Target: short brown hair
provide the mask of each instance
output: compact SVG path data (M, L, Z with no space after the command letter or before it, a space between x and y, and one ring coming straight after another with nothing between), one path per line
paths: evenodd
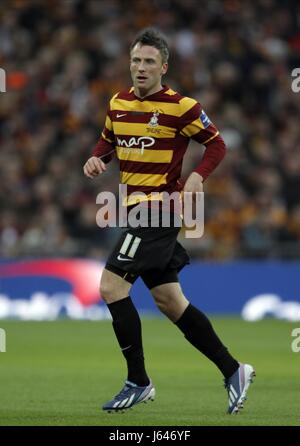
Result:
M148 45L157 48L160 52L163 63L167 63L169 56L169 48L166 39L161 32L154 28L146 28L141 31L136 37L132 43L130 47L130 53L135 45L139 43L142 45Z

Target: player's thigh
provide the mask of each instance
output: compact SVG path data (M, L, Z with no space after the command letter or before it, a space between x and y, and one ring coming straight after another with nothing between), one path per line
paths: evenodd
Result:
M140 276L150 291L158 307L164 312L170 308L177 308L179 312L188 305L188 302L184 295L179 282L178 278L177 271L173 269L169 269L162 272L154 269L143 274Z
M101 296L106 303L111 303L119 300L128 296L131 288L132 284L119 275L111 271L104 269L102 275L100 283L100 292Z
M150 290L151 293L156 302L169 302L180 301L184 296L179 282L172 282L168 283L163 283L153 287Z

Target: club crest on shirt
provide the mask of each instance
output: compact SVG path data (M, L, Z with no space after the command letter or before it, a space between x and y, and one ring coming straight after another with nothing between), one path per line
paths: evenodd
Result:
M159 112L157 111L153 111L153 115L150 120L149 123L148 123L150 127L157 127L158 125L158 120Z

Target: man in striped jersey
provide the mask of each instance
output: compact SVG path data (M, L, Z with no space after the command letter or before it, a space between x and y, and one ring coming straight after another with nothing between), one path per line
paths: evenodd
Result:
M162 83L162 76L167 72L169 51L164 37L155 29L145 29L132 43L130 51L130 68L133 84L130 89L117 93L110 102L102 135L93 151L93 155L83 167L86 177L93 178L107 170L106 166L115 152L120 164L120 183L128 186L127 206L131 209L139 203L148 208L157 208L159 227L148 226L127 228L109 257L101 279L100 292L111 313L115 334L127 363L128 373L124 388L102 408L108 412L127 409L140 402L154 399L155 389L145 369L140 319L138 313L129 296L131 285L140 276L148 287L158 307L183 333L186 339L217 366L223 374L229 398L228 413L236 413L243 405L247 390L254 375L253 366L242 364L234 359L219 339L207 317L187 300L180 286L177 274L189 261L187 253L176 239L180 228L175 223L177 214L176 205L172 211L172 218L169 228L160 224L163 212L164 194L182 190L179 180L183 160L190 138L206 147L203 157L186 181L183 192L203 192L203 182L213 171L225 155L225 145L217 129L209 119L201 106L196 100L181 95ZM152 192L162 194L152 202Z

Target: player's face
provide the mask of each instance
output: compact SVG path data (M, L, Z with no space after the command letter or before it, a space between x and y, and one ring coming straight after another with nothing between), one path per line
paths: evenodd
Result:
M161 87L161 76L167 72L167 63L162 63L161 55L159 50L152 46L145 45L141 46L138 42L131 52L130 70L134 87L140 91L144 95L148 95L158 91Z

